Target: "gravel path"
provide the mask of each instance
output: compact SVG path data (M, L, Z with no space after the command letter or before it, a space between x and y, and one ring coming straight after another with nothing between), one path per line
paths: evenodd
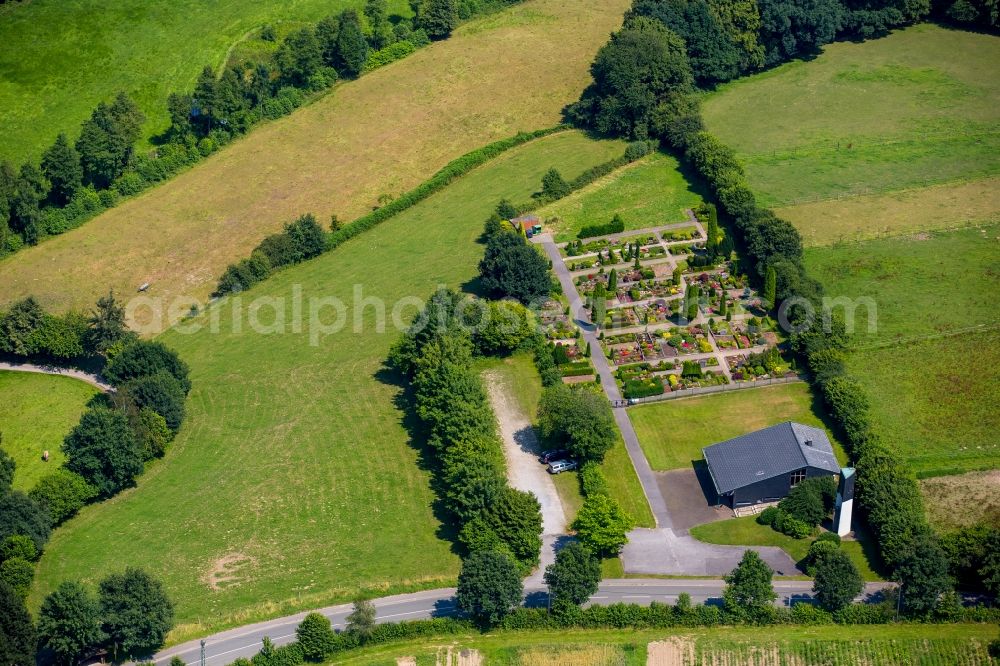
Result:
M102 380L99 376L79 370L75 369L49 365L43 366L30 363L22 363L0 362L0 370L67 376L83 381L94 386L104 392L114 391L114 387Z
M540 566L528 581L540 580L546 566L554 561L556 550L566 541L567 521L563 506L550 474L546 471L546 467L537 461L540 450L536 434L529 418L520 407L513 395L513 389L498 372L487 372L482 376L487 386L491 403L498 420L506 458L508 479L511 487L534 494L541 506L543 533L543 543Z

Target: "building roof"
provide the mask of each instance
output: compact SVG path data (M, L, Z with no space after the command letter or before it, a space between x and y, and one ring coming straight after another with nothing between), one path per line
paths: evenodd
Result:
M826 433L820 429L789 421L706 447L702 450L716 490L721 495L766 479L790 473L808 467L818 468L832 473L839 473L841 469Z

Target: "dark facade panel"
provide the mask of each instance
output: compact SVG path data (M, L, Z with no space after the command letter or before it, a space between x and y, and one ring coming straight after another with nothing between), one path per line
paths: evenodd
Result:
M746 506L760 503L780 500L789 494L791 490L791 474L781 474L734 490L731 495L732 507ZM806 467L806 478L812 478L832 475L829 471L811 467Z

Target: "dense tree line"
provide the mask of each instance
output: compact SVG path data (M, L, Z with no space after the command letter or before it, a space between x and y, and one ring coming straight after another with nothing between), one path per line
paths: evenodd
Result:
M793 58L814 55L823 45L838 39L863 39L887 34L891 29L923 20L931 11L930 0L740 0L732 3L719 0L636 0L626 16L626 20L644 17L655 19L684 42L694 79L701 85L710 85L732 79ZM937 11L950 20L990 27L996 27L996 5L989 0L943 0L943 7Z
M0 162L0 257L47 237L68 231L119 201L169 177L217 150L261 121L285 116L301 105L309 94L324 90L340 79L354 79L368 69L390 63L437 39L447 38L459 21L513 4L521 0L412 0L414 18L389 16L387 0L367 0L362 14L351 8L285 35L272 54L229 65L220 73L206 65L191 91L171 93L166 101L171 126L155 140L156 148L146 155L135 152L146 118L132 99L122 91L113 100L100 102L81 127L75 141L62 132L37 162L30 161L18 167L8 162ZM275 29L265 25L260 37L276 41Z
M709 51L691 50L699 41L673 31L699 26L709 34L713 30L703 10L693 9L690 2L637 0L623 26L599 52L592 67L594 81L567 113L575 122L602 132L634 137L655 137L681 154L705 180L742 243L743 254L757 280L765 282L773 305L795 298L819 311L821 287L802 266L802 240L793 226L757 203L734 152L703 128L691 81L709 85L731 60L714 56L704 60ZM816 387L845 436L852 457L858 462L858 502L879 544L883 558L903 586L903 607L917 615L931 611L950 587L949 562L939 540L926 522L919 490L912 472L873 433L867 400L858 382L846 374L844 363L845 336L842 322L836 316L828 323L818 316L809 321L804 308L793 308L786 313L798 331L793 337L793 349L805 359ZM915 2L845 2L839 6L841 26L825 35L846 34L862 37L879 34L894 26L911 22L928 13L927 3ZM772 48L772 40L761 38L766 60L773 63L801 52L801 47L788 44ZM761 1L762 32L775 16ZM815 3L812 20L837 9ZM787 10L803 11L804 3L791 3ZM625 109L613 121L608 110Z
M415 411L426 431L427 441L437 464L437 485L445 505L457 522L460 543L469 557L485 552L492 553L482 566L508 566L523 574L537 564L540 549L541 517L539 504L533 495L516 490L507 485L503 451L486 390L473 366L473 355L484 351L476 346L476 341L488 340L489 353L507 353L529 342L534 332L531 326L515 326L512 335L503 337L475 335L470 331L478 330L491 307L454 292L443 290L434 294L423 311L391 352L390 363L408 378L412 388ZM516 302L504 302L502 307L509 309L503 320L530 319L528 311Z
M36 623L25 606L22 592L0 579L0 664L7 666L23 666L36 663L36 653L40 662L71 666L83 659L104 652L116 663L128 657L148 655L162 646L166 636L173 625L173 606L159 581L140 569L126 568L123 572L110 574L99 582L96 594L77 581L65 581L43 600Z

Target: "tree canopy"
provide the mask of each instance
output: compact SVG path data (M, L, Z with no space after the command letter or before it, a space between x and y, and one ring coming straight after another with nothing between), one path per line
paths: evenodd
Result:
M688 92L692 88L693 76L683 40L657 20L641 17L629 18L621 30L612 34L609 42L600 49L591 67L594 82L584 91L581 101L571 107L570 116L602 133L621 135L643 139L649 136L654 112L660 100L675 92Z
M521 603L523 592L523 586L518 566L509 555L498 551L485 550L471 554L463 561L458 580L457 595L458 605L478 622L487 626L495 625Z
M748 549L735 569L725 577L726 586L723 593L725 607L727 611L746 618L754 618L768 611L777 597L772 586L773 571L760 557L756 551Z
M479 265L480 278L484 289L493 296L499 298L512 298L527 305L548 297L551 289L551 281L548 271L548 263L521 235L509 232L501 232L488 239L484 255Z
M65 581L54 591L45 598L39 611L38 630L40 647L52 652L57 662L71 666L88 654L104 640L104 635L101 629L100 607L97 598L76 581Z
M96 489L101 497L110 497L120 490L133 484L135 478L143 469L143 457L126 415L121 411L99 407L85 412L79 423L64 440L62 447L67 456L66 468L81 476Z
M599 560L580 542L571 542L557 552L555 562L547 567L544 574L544 580L549 589L549 593L553 608L558 610L570 606L579 606L585 602L597 591L601 576L601 568Z
M36 640L36 631L31 617L22 599L13 588L0 580L0 666L27 666L35 663Z
M611 408L605 396L585 387L573 388L560 383L545 389L539 404L539 426L543 439L554 448L564 448L581 461L601 461L614 444L617 432Z
M121 573L111 574L99 583L99 601L103 622L102 629L106 635L113 655L118 659L144 651L159 649L173 624L173 606L159 581L140 569L129 567Z
M819 558L815 569L813 590L820 605L828 611L835 611L851 603L864 589L864 582L856 566L847 554L839 548L835 548Z
M617 555L628 541L627 534L635 525L634 519L622 509L614 499L605 494L595 494L586 498L572 525L580 541L592 552L601 557L608 557Z

